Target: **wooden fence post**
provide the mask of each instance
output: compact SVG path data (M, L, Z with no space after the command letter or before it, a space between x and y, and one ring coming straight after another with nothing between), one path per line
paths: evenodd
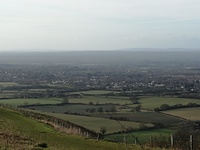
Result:
M151 147L153 147L152 138L151 136L150 138L150 143Z
M135 137L135 144L139 144L136 142L138 141L138 137Z
M124 133L124 141L125 149L127 150L127 148L126 137L125 130Z
M99 138L100 134L98 132L97 139L98 142Z
M194 136L190 135L190 150L193 150L193 137Z
M174 142L173 135L170 136L171 140L171 148L175 147L174 146Z

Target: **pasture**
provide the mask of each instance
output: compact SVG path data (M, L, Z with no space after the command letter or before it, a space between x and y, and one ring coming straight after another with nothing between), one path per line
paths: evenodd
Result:
M133 137L137 137L139 142L142 144L144 143L148 143L150 139L150 137L159 136L169 136L174 133L174 130L168 129L151 129L153 130L143 131L137 131L129 133L127 133L125 134L126 142L130 144L134 144L135 142L135 138ZM106 135L105 138L106 138L113 141L118 142L123 142L124 140L124 135L123 133L121 134L114 134Z
M33 106L29 107L29 108L45 112L50 112L59 113L63 114L61 113L70 113L87 114L92 114L88 112L87 113L87 109L95 109L95 113L99 107L103 107L104 110L109 108L113 106L111 105L93 105L77 104L64 104L66 105L56 106L58 105L46 106Z
M122 105L127 104L131 104L131 99L130 101L128 97L116 96L84 96L81 98L70 98L69 101L71 103L78 103L89 104L89 102L91 102L95 104L120 104Z
M163 113L169 114L175 116L176 116L187 119L187 120L198 121L200 120L200 114L199 116L200 112L200 108L198 107L196 108L185 108L172 110L164 111Z
M162 113L151 111L157 108L164 104L172 105L181 104L185 105L189 103L195 103L200 104L200 100L196 99L190 99L170 97L139 97L138 102L140 104L133 104L133 103L129 96L109 95L113 91L109 91L91 90L93 91L72 92L67 101L68 104L61 104L63 101L63 97L59 98L26 98L4 99L0 99L0 104L12 106L16 106L25 105L33 111L37 111L43 113L54 116L73 123L94 131L99 132L102 127L105 127L107 131L106 134L106 138L116 141L120 141L122 138L122 134L116 134L123 130L122 126L115 120L124 120L119 122L124 126L130 129L140 129L142 124L144 128L145 127L152 127L155 125L165 129L153 130L142 131L132 132L143 142L148 140L149 136L154 135L156 136L161 134L168 135L171 133L171 129L166 129L164 128L171 127L176 128L182 123L186 121L178 117L181 117L187 119L190 117L191 120L199 120L196 114L200 112L197 108L188 109L188 113L183 112L187 109L184 109L182 113L181 109L172 110ZM1 94L15 95L18 93L15 90L11 91L5 90ZM44 91L45 93L44 89L29 89L28 92L35 93ZM141 104L141 112L133 112L135 107ZM127 133L126 137L128 143L133 143L133 139ZM111 108L115 108L117 112L113 113L110 112L111 116L105 112L107 110L111 110ZM98 112L98 110L101 106L103 108L103 112ZM72 94L81 94L81 96L76 97L77 95ZM89 109L93 109L93 112L87 111ZM51 104L49 105L42 105L43 104ZM34 106L27 106L29 105L36 105ZM112 117L113 120L109 119Z
M21 98L17 99L2 99L0 100L0 104L10 105L13 106L28 105L32 105L47 104L57 104L61 103L61 99L57 98L42 98L38 99L30 98Z
M69 92L72 94L83 94L96 95L102 95L111 93L115 94L113 93L119 93L117 91L113 91L101 90L88 90L90 91L86 91L74 92Z
M153 110L155 109L153 108L158 108L163 104L167 104L171 106L173 105L180 104L187 105L185 104L191 103L195 103L200 104L200 100L198 99L189 99L185 98L165 97L147 97L139 99L140 104L141 102L142 108Z
M0 93L0 97L1 99L12 98L16 97L17 93L18 92L12 91L4 91Z
M12 82L0 82L0 85L1 87L14 86L18 85L18 83Z
M88 129L92 130L96 132L100 132L100 128L103 127L105 127L107 130L106 134L107 133L111 133L118 132L123 130L122 127L117 121L104 118L94 117L85 116L73 115L66 114L50 113L46 113L53 116L58 117L64 120L69 121L73 123L84 127ZM140 127L140 123L136 122L124 121L120 121L125 127L129 127L137 129ZM146 126L154 126L151 124L146 124Z
M171 116L160 113L154 112L140 112L136 113L132 112L126 112L124 113L111 113L112 117L117 118L121 118L121 117L125 118L130 121L134 121L144 123L158 123L162 124L166 126L179 124L183 122L184 122L184 120ZM110 118L110 115L106 114L95 114L96 116L101 117L105 117Z

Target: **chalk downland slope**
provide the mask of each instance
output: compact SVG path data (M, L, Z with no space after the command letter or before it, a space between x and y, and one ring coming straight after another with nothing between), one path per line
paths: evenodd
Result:
M50 149L67 150L103 150L120 150L124 148L124 144L121 144L103 141L98 141L77 136L67 135L59 132L54 129L48 125L26 117L18 113L4 108L0 108L0 149L33 149L31 150L37 149L41 149L44 147L48 147L44 149L52 150ZM129 144L128 149L140 150L141 148L137 145L130 145Z

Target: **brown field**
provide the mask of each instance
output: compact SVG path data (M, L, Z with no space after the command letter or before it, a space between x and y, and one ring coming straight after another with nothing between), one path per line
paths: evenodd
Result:
M164 111L164 113L169 114L175 116L176 116L190 120L197 121L195 120L200 120L200 114L199 116L200 112L200 108L199 107L197 108L187 108L179 109Z

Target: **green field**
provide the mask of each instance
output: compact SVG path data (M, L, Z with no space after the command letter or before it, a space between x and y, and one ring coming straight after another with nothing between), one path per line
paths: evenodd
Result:
M18 99L2 99L0 100L0 104L5 104L15 106L25 105L40 104L57 104L61 103L61 99L57 98L42 98L38 99L28 98L20 98Z
M12 82L0 82L0 86L6 87L9 86L14 86L18 85L18 83Z
M12 98L16 97L17 93L17 91L4 91L0 93L0 97L1 99L6 98Z
M37 92L45 92L47 90L45 89L41 89L43 88L39 89L28 89L29 92L34 92L32 93Z
M71 92L71 94L86 94L97 95L101 95L111 93L119 93L116 91L108 91L104 90L106 91L102 90L91 90L89 91L85 91L75 92Z
M67 105L56 106L58 105L46 106L33 106L28 108L33 109L45 112L49 112L62 113L60 114L67 113L74 113L83 114L87 114L91 115L91 113L85 111L88 109L92 109L93 107L96 111L97 113L98 108L101 107L105 110L110 108L113 106L111 105L92 105L76 104L65 104Z
M92 117L86 116L70 115L66 114L50 113L46 113L46 114L54 116L73 123L84 127L88 129L92 130L96 132L100 132L100 128L102 127L106 127L107 131L106 133L112 133L121 131L122 129L121 125L119 125L115 120L105 119L107 118ZM140 123L135 122L123 121L119 121L126 127L139 128ZM151 124L146 124L146 126L154 126Z
M163 104L167 104L171 106L173 105L180 104L187 105L185 104L191 103L195 103L200 104L200 99L188 99L184 98L164 97L145 97L147 98L143 98L139 99L139 101L141 104L143 108L149 109L153 110L154 108L158 108Z
M179 109L164 111L163 113L169 114L175 116L176 116L190 120L191 120L195 121L200 120L200 114L199 116L200 112L200 108L198 107L196 108L187 108Z
M130 112L139 104L132 104L132 102L128 96L105 96L106 92L110 93L112 91L98 91L94 90L92 91L76 92L72 94L81 93L81 98L75 98L76 95L68 98L69 103L64 105L55 105L62 103L63 98L42 98L36 99L30 98L8 99L1 99L0 103L8 106L35 105L36 106L27 106L34 111L54 116L73 123L94 131L98 133L103 126L107 129L106 136L109 140L113 140L117 142L122 142L123 136L122 134L112 134L114 133L118 133L123 130L122 126L115 120L111 120L110 117L119 120L124 120L120 121L124 126L130 129L139 129L141 126L141 124L147 127L152 127L156 125L160 127L177 129L178 126L186 120L180 118L183 118L191 120L200 120L200 116L195 115L200 113L200 109L198 108L177 109L173 110L165 111L162 113L151 111L157 108L164 104L172 105L181 104L185 105L189 103L195 103L200 104L200 100L196 99L190 99L170 97L141 97L138 101L142 108L141 112ZM143 143L148 140L150 136L169 135L175 131L168 129L161 129L157 130L140 131L133 132L141 141ZM127 142L131 144L135 142L131 136L126 134ZM108 114L104 111L113 108L113 106L116 108L117 112ZM16 94L16 91L4 91L0 94ZM87 112L88 109L95 109L96 112ZM0 126L0 129L4 130L8 125ZM100 107L103 107L103 112L97 112ZM53 104L51 105L44 105L42 106L38 104ZM40 89L29 90L35 92ZM38 137L45 136L47 134L42 134ZM32 131L31 133L25 132L32 136ZM52 139L49 140L53 143L54 143ZM84 115L91 115L89 116L82 116ZM24 130L29 130L25 128ZM10 124L9 122L5 122Z
M43 85L47 85L51 87L58 87L67 88L71 88L71 85L63 84L45 84Z
M152 129L154 130L142 131L137 131L133 132L130 134L131 133L126 133L125 136L127 143L131 144L135 143L135 138L133 137L137 137L139 142L142 143L148 143L150 139L150 137L157 136L169 136L174 133L174 130L168 129ZM113 141L119 142L123 142L124 138L124 134L109 134L111 135L107 135L104 137Z
M7 135L7 136L2 137L0 134L0 149L17 149L15 148L24 149L30 149L37 145L39 143L46 143L48 146L48 150L55 150L53 149L62 150L108 150L106 149L113 150L121 150L125 148L122 144L113 143L101 141L97 141L76 136L67 135L56 131L49 126L47 125L23 116L15 112L0 108L0 123L1 121L0 128L0 133ZM132 145L131 147L129 144L128 149L140 150L140 147L136 145Z
M113 117L117 118L124 117L131 121L134 121L144 123L160 123L164 125L174 125L182 123L184 120L171 116L166 115L161 113L153 112L140 112L136 113L130 112L126 112L124 113L113 113L112 116ZM101 117L105 117L109 118L110 116L111 115L103 114L96 114L96 116Z
M93 102L95 104L110 104L108 103L117 104L130 104L131 102L128 97L112 96L107 96L109 97L103 96L83 96L83 98L70 98L69 101L71 103L81 103L88 104L89 102Z

